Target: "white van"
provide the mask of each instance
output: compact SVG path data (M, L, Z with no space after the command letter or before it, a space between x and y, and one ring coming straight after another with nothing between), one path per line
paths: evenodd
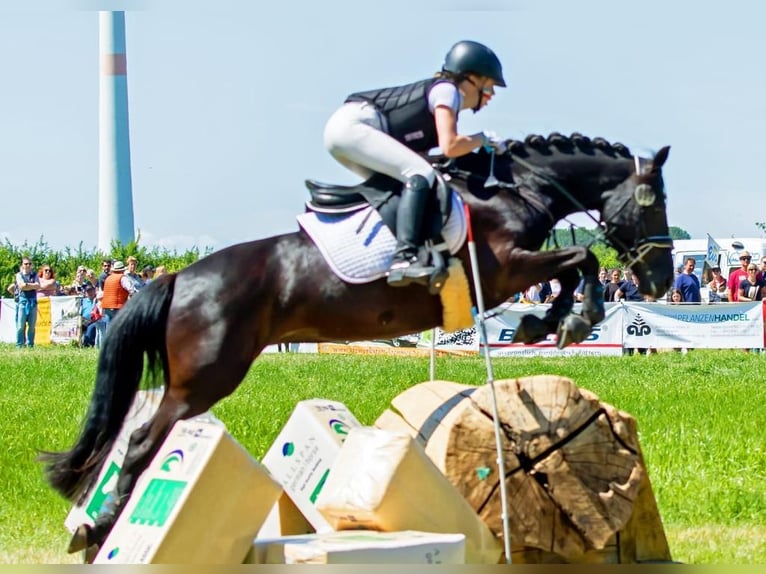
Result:
M728 277L731 272L740 268L739 253L746 250L751 254L753 262L759 264L762 256L766 255L766 238L742 237L729 237L727 238L713 238L719 247L718 265L723 276ZM696 262L694 273L702 279L703 286L710 278L703 276L704 264L706 257L708 245L708 238L703 239L674 240L673 256L674 266L677 269L682 266L688 257L694 258Z

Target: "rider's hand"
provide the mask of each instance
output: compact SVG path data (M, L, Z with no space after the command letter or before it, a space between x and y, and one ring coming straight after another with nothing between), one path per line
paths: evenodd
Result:
M487 152L493 152L500 154L502 154L506 152L508 148L506 140L497 136L496 132L488 131L483 131L481 135L483 140L483 146Z

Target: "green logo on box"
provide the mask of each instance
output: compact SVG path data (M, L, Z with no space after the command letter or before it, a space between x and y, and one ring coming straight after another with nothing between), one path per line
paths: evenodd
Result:
M85 510L88 516L95 520L100 513L107 500L111 498L111 492L116 486L120 468L113 460L109 465L102 479L97 485L93 495Z
M161 527L165 525L188 482L183 481L159 479L155 478L151 480L141 497L129 520L131 524Z

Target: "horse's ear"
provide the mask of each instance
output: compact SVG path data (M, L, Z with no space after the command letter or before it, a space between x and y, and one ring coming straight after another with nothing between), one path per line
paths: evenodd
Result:
M664 164L669 154L670 146L664 146L656 153L652 161L652 169L660 169Z

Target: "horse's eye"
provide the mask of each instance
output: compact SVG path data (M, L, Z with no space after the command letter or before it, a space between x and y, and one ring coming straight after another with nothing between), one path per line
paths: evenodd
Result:
M650 185L646 184L639 184L634 191L634 200L642 207L647 207L653 205L656 199L656 193Z

